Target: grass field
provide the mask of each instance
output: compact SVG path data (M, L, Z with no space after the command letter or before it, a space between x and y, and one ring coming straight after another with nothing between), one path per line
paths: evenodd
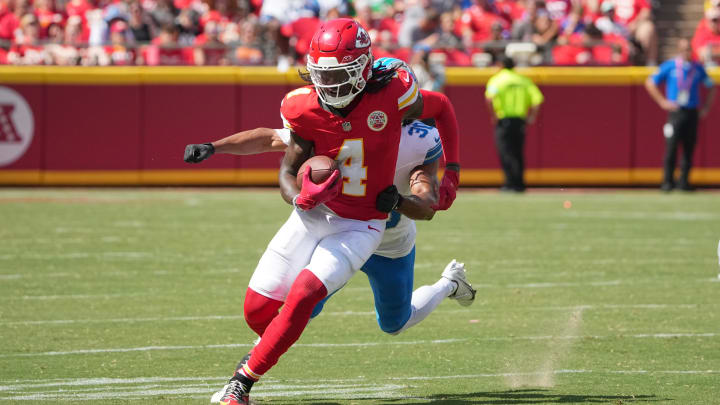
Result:
M375 322L371 291L362 272L327 304L322 315L311 322L300 340L252 392L259 403L296 404L556 404L583 403L720 404L720 284L716 251L720 232L720 192L662 195L657 191L581 192L546 190L519 195L501 195L492 191L462 192L452 209L419 226L415 286L435 282L449 259L464 261L479 295L474 305L466 309L447 299L425 322L395 337L382 333ZM163 190L1 189L0 202L0 403L204 404L223 383L254 338L242 319L242 300L249 278L268 241L290 212L275 190Z

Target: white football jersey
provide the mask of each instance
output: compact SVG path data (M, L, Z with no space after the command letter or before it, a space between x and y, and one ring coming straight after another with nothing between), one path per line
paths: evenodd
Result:
M394 182L401 195L411 195L409 180L411 171L417 166L433 162L441 157L443 152L438 130L417 120L402 128L402 132L397 161ZM398 258L408 255L414 246L416 238L416 226L414 221L396 212L392 212L386 224L386 229L382 241L375 254L391 258Z
M394 183L402 195L411 195L409 182L410 172L417 166L433 162L441 157L443 152L438 129L416 120L402 128L402 132L399 149ZM398 258L408 255L414 246L416 238L416 226L414 221L396 212L392 212L386 224L386 229L382 241L375 254L390 258ZM290 131L286 129L276 129L277 135L288 145L290 138Z

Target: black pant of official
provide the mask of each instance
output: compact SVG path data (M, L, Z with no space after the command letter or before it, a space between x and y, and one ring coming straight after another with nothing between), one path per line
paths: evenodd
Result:
M664 166L663 189L669 189L675 187L674 174L676 165L678 144L681 144L682 152L682 158L680 166L681 172L677 185L683 189L689 189L689 175L692 164L693 155L697 139L697 134L699 115L697 109L682 108L669 113L665 134L666 140L666 147L664 159Z
M498 120L495 130L495 140L505 178L504 188L517 191L524 191L525 185L523 177L524 171L524 152L525 130L525 120L521 118L506 118Z

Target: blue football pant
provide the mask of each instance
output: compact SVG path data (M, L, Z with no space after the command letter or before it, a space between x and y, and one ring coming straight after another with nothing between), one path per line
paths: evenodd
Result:
M393 259L377 255L371 256L361 269L368 277L374 298L377 321L382 331L388 333L393 333L399 331L411 317L412 313L411 301L413 292L413 284L415 253L414 246L412 250L407 256ZM321 312L325 303L334 293L333 293L316 305L311 316L315 317Z

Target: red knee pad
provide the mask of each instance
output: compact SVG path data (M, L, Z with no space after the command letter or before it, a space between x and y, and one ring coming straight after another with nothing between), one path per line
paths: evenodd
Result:
M244 303L244 314L246 322L250 328L260 336L264 334L265 330L270 323L279 313L279 309L283 304L283 302L266 297L256 292L249 287L246 292Z
M304 269L300 273L291 287L286 302L290 306L297 307L303 314L307 312L309 316L317 303L326 297L327 293L327 289L324 285L310 270Z

